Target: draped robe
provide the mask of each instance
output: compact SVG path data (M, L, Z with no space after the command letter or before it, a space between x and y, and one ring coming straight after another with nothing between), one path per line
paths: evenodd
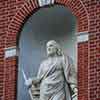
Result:
M39 69L38 73L37 78L41 78L50 68L50 72L47 75L47 76L43 78L40 84L40 100L71 100L71 93L70 91L74 89L76 86L77 88L77 77L76 77L77 75L76 74L75 67L71 58L67 56L68 57L57 56L55 57L50 57L42 62Z

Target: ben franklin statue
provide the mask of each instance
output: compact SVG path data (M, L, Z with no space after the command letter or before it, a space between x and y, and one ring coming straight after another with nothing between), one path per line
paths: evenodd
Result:
M27 89L33 88L33 97L36 96L38 96L37 94L39 93L39 98L38 100L77 100L77 74L75 68L75 67L72 60L69 56L65 56L60 46L56 41L52 40L51 40L47 43L46 47L47 45L47 52L48 58L41 63L40 66L38 73L36 78L31 78L27 80L25 84L30 88ZM38 88L39 88L39 92L38 93ZM36 100L37 99L34 99L32 100ZM39 84L39 87L38 86Z

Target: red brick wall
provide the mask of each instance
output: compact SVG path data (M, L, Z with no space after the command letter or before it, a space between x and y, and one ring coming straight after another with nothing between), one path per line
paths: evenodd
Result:
M77 31L79 32L88 31L89 33L89 41L87 42L79 43L78 46L78 82L79 96L79 100L93 100L100 99L100 1L98 0L55 0L55 4L60 4L65 6L68 7L77 18ZM4 59L4 49L5 47L9 47L16 46L18 34L19 33L21 28L27 17L27 16L31 15L31 13L36 11L38 8L38 4L36 1L38 0L0 0L0 99L3 100L16 100L16 97L17 73L18 68L17 63L17 57L13 57L6 59Z
M7 23L7 12L6 8L7 6L4 1L1 2L0 0L0 100L3 98L3 94L4 88L3 90L4 80L4 51L5 43L5 39L7 27L8 26Z
M87 9L89 9L88 12L89 12L90 20L90 42L89 40L90 45L89 46L90 50L89 54L90 58L89 69L89 77L90 75L89 79L89 83L90 91L89 89L91 100L95 100L96 97L98 100L100 100L100 1L98 0L98 2L95 0L93 1L95 2L91 2L89 5L91 6Z
M79 97L79 100L88 100L88 42L83 42L85 43L79 43L78 46L78 82L79 86L78 87L79 95L78 99Z

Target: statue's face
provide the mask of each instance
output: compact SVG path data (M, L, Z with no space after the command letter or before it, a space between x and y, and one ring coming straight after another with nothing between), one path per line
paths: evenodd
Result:
M50 57L51 54L52 56L56 54L57 50L53 44L51 43L47 43L47 53Z

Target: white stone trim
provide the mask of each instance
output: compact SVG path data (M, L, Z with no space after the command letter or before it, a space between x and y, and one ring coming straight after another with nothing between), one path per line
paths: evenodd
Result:
M11 57L16 56L17 52L16 47L15 46L11 47L5 48L5 58L7 58Z
M39 6L41 7L47 5L54 4L54 0L38 0Z
M89 36L88 32L79 32L81 33L76 33L78 34L77 37L77 42L80 43L81 42L85 42L89 40Z

